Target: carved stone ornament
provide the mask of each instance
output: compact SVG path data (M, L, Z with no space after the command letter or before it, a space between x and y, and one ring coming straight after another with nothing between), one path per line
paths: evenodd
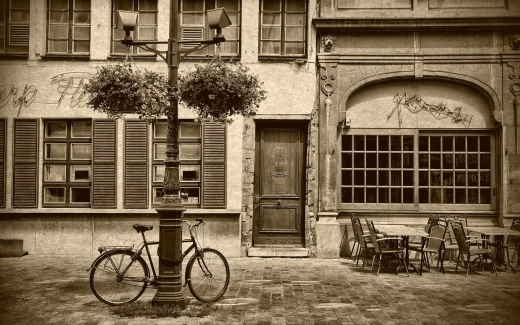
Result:
M333 35L324 35L326 36L322 36L321 40L323 51L328 52L330 52L335 51L336 45L336 37Z
M513 50L518 51L520 50L520 35L511 35L509 39L510 44L510 48Z

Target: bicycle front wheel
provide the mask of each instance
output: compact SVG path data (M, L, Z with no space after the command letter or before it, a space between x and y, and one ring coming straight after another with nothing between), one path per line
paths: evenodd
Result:
M109 305L115 306L135 301L142 295L146 288L147 284L145 280L149 275L149 271L146 262L140 257L132 261L133 251L113 251L107 253L98 260L94 264L90 274L90 286L95 296L101 301Z
M204 248L201 250L202 254L195 253L190 259L186 267L186 281L191 292L195 298L202 302L214 302L218 300L223 296L227 289L229 284L230 274L228 262L220 252L214 249L208 248Z

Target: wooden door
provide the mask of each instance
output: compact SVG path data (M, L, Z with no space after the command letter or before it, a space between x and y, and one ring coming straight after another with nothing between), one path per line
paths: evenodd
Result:
M304 192L304 178L305 152L307 128L305 124L298 125L293 122L287 122L280 124L270 123L257 123L256 143L254 210L254 225L253 246L257 247L266 246L277 246L304 247L304 220L303 216Z

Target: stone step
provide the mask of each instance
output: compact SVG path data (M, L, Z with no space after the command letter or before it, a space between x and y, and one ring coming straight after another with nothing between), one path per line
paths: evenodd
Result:
M248 257L309 257L309 250L306 248L282 247L253 247L248 249Z

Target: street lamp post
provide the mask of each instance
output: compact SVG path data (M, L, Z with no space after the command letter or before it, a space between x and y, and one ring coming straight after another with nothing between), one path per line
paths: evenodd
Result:
M155 53L165 60L168 66L170 98L170 108L167 112L167 141L166 158L164 162L165 169L163 185L163 195L160 207L156 210L159 214L159 277L157 285L157 292L151 302L155 305L175 305L185 307L186 301L182 285L182 214L185 210L180 195L178 128L179 128L178 111L178 99L172 95L178 84L178 67L183 58L189 54L210 45L225 42L225 38L222 34L222 28L229 26L231 22L224 8L220 8L206 11L209 27L217 30L217 34L210 40L203 40L196 46L183 51L179 49L179 44L186 43L194 44L193 40L189 42L180 41L180 26L178 16L178 0L170 0L170 25L168 41L133 41L130 32L135 30L138 12L129 11L118 11L118 28L125 29L125 39L120 42L127 46L136 46ZM148 46L152 44L168 44L168 51L159 51Z

